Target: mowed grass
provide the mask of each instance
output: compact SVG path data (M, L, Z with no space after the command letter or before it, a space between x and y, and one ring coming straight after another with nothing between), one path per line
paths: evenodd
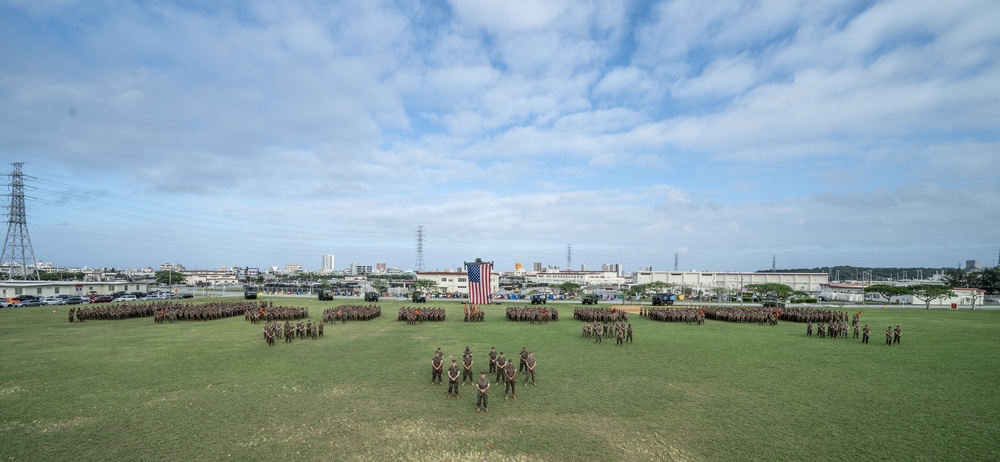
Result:
M554 460L995 460L1000 452L1000 312L905 309L864 309L861 320L873 327L870 346L855 340L806 338L803 324L784 322L775 327L707 321L704 326L653 322L632 315L636 343L618 348L612 339L598 345L581 338L581 323L572 319L573 304L558 305L563 320L543 325L508 322L501 313L509 304L488 307L485 323L462 323L460 303L428 303L448 309L448 321L411 326L395 320L400 301L383 301L381 319L326 326L325 338L266 347L260 328L239 318L157 325L151 318L68 324L65 307L0 310L0 460ZM502 386L492 386L489 414L476 414L473 387L463 386L460 400L446 400L447 385L430 386L430 360L437 346L456 360L467 344L475 352L476 370L487 369L486 355L492 345L512 357L525 345L538 359L538 387L518 385L517 400L504 401ZM325 308L345 303L275 297L275 304L308 306L315 321ZM884 327L899 325L904 329L901 346L884 347Z

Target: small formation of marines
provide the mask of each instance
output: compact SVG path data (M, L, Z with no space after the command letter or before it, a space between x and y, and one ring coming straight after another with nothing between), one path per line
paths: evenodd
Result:
M463 307L464 317L463 322L483 322L485 319L485 315L482 309L475 305L467 305Z
M436 322L445 321L446 317L445 309L439 308L415 307L402 307L399 310L397 319L411 325L417 324L421 324L426 321L431 322Z
M523 373L525 386L530 381L532 385L537 385L535 371L537 364L533 353L528 351L524 346L518 356L519 366L514 366L514 360L506 358L503 352L499 352L493 347L488 355L489 361L489 375L495 375L495 385L505 384L505 399L517 399L516 392L517 377L519 373ZM488 412L488 394L491 384L486 371L479 371L479 380L475 379L473 372L474 363L473 355L468 345L462 355L462 361L460 365L457 360L452 360L447 372L449 386L447 395L447 399L459 399L459 379L464 387L467 381L476 388L477 396L476 412ZM444 366L444 354L439 347L435 352L431 362L432 370L431 385L441 385Z
M355 321L369 321L381 315L381 308L377 305L342 305L324 310L322 317L324 323L330 322L335 323L338 321L345 324L348 320Z
M290 320L285 320L284 324L276 321L267 323L263 328L263 332L264 338L268 346L274 346L276 337L280 335L284 336L285 343L292 343L294 338L305 339L307 338L315 340L324 336L324 323L313 323L310 319L303 323L301 319L293 325Z
M819 322L816 327L817 338L835 338L840 337L846 339L848 338L848 324L844 321L837 320L830 322ZM852 316L851 325L851 329L853 332L853 339L858 339L860 334L862 344L868 344L870 339L871 331L870 327L866 324L862 329L860 326L860 311ZM885 345L889 346L900 343L901 333L901 329L898 324L894 330L891 326L888 326L885 332ZM806 335L811 337L813 334L813 324L811 320L807 322L807 331ZM846 320L846 313L844 317Z
M548 307L522 306L524 307L508 307L506 310L506 318L515 322L528 322L532 324L544 324L550 321L558 321L558 310L554 308Z
M630 323L620 322L613 323L592 321L591 323L583 323L582 332L583 338L588 339L594 338L596 344L603 344L603 339L614 337L616 340L616 346L622 346L626 343L633 344L633 330Z

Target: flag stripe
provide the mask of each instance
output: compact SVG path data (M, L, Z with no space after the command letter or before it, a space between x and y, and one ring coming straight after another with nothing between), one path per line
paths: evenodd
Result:
M484 263L480 264L471 264L467 265L469 296L469 303L474 305L489 304L491 297L491 281L492 263Z

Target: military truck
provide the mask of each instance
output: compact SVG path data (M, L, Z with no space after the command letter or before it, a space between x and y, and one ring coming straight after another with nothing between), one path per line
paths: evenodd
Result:
M659 294L652 295L652 305L657 306L662 306L673 305L676 297L674 294L668 293L663 293Z
M412 295L411 299L413 303L426 303L426 295L423 293L418 291L414 291Z
M248 285L244 287L244 299L257 299L258 293L258 287Z
M547 300L547 298L545 294L533 294L531 297L531 303L532 305L537 304L546 304Z
M318 292L318 300L323 301L329 301L333 300L333 293L334 292L321 289Z
M764 308L768 308L785 309L785 303L774 299L765 299L762 303Z
M367 302L378 302L379 298L379 293L375 292L367 292L366 294L365 292L364 300Z
M583 296L582 300L582 304L590 304L595 305L597 304L599 300L599 296L595 294L587 294Z

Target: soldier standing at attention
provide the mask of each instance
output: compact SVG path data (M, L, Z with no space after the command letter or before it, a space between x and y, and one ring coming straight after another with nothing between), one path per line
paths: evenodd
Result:
M858 324L854 324L853 327L853 338L856 339L859 337L860 327L860 325Z
M891 326L888 326L886 332L886 345L891 347L893 338L893 334Z
M435 384L435 379L437 380L437 384L440 385L442 381L442 373L443 361L441 357L436 354L432 360L432 379L431 381L432 385Z
M870 329L868 325L865 325L863 332L862 342L863 344L867 344L869 343L870 333Z
M477 404L476 413L480 412L480 407L484 412L488 412L488 391L490 387L490 382L486 377L486 373L481 371L479 380L476 384L477 390Z
M526 362L527 358L530 353L526 349L526 347L522 347L521 353L520 351L519 356L520 361L519 365L518 372L523 372L526 368Z
M458 381L460 373L456 360L452 360L452 364L448 371L449 380L448 399L451 399L452 393L454 393L455 399L459 399L459 390Z
M506 366L508 362L507 358L505 357L503 352L500 352L497 361L497 365L495 382L498 386L500 383L503 375L503 371Z
M900 325L899 327L898 324L893 333L893 343L895 344L899 344L900 342L901 332Z
M463 366L462 385L465 386L466 377L468 377L470 383L476 384L475 383L471 370L473 365L473 361L470 353L470 355L464 357L463 362Z
M497 352L495 347L491 347L491 350L489 354L489 374L495 374L496 370Z
M515 391L517 370L512 361L508 361L508 362L504 370L504 376L506 385L505 390L505 400L508 399L508 393L516 399Z
M632 344L633 342L633 331L630 322L627 326L626 335L626 342Z
M619 346L623 346L624 334L624 329L620 327L616 328L616 345Z
M813 330L813 326L811 321L810 320L807 324L807 336L812 336Z
M535 378L535 373L536 361L532 353L530 353L526 362L525 385L527 385L529 376L531 380L532 385L536 385Z
M602 324L598 323L596 323L596 327L595 334L596 339L595 343L602 343L602 338L604 334L604 328Z

